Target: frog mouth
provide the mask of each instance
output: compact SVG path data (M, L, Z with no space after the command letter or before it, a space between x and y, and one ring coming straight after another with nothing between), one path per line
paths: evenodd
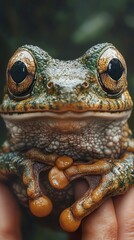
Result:
M100 128L105 127L114 122L117 123L118 126L124 124L127 120L131 114L131 110L126 110L128 111L118 112L101 112L89 111L80 113L76 112L69 111L60 113L50 112L40 112L26 113L22 113L2 114L8 129L12 124L15 126L19 126L19 125L24 127L27 128L27 125L32 125L35 129L40 127L43 132L43 129L47 129L49 131L57 132L61 134L66 134L73 133L77 134L85 129L87 129L87 127L91 129L95 126L100 126Z
M40 118L55 119L67 120L68 119L79 119L95 118L116 120L121 119L127 119L129 118L132 111L133 110L126 110L128 111L116 112L103 112L95 111L77 112L70 111L55 113L57 112L48 112L50 111L44 112L39 112L21 113L11 113L1 114L2 117L6 120L23 120Z

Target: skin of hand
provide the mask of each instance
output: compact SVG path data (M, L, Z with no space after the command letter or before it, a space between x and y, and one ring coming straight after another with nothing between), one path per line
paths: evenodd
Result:
M76 237L75 238L75 233L70 240L134 240L134 187L131 188L131 189L124 194L119 196L114 197L113 199L109 199L105 202L97 209L83 220L81 228L81 234L80 231ZM75 188L75 195L77 199L79 197L86 191L87 187L85 182L77 182Z
M86 218L83 221L81 228L81 232L75 233L70 235L70 240L112 240L134 240L134 188L131 188L128 192L121 196L118 196L113 199L108 200ZM8 188L8 187L1 183L0 184L0 240L21 240L21 234L20 227L21 223L20 216L20 211L16 201L13 195ZM77 199L85 191L87 187L85 183L79 181L79 185L78 182L75 187L75 195Z
M15 198L7 186L2 183L0 183L0 240L21 240L21 230L20 232L21 221L20 210Z

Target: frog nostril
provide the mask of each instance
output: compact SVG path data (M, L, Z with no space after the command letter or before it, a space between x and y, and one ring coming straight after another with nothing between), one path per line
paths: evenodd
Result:
M59 95L64 94L70 94L74 93L78 94L82 89L84 91L85 90L89 87L89 83L87 81L83 81L82 84L80 80L72 81L66 81L66 79L62 80L64 79L58 79L58 81L56 80L49 80L47 83L47 88L49 93L51 94L55 92L56 93L61 94Z
M51 81L50 80L47 84L47 88L50 89L52 89L54 86L53 82Z
M84 88L88 88L89 87L89 83L86 81L85 80L82 84L83 89Z

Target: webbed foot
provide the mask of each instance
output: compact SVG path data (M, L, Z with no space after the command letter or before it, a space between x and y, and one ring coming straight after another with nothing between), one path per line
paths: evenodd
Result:
M73 180L80 177L88 175L101 175L101 179L98 185L94 189L90 189L78 200L70 207L64 210L63 211L60 216L60 225L65 231L72 232L76 231L80 224L82 219L89 214L99 206L108 198L115 195L123 193L134 183L134 154L125 154L123 158L118 160L98 160L92 164L86 163L84 164L72 165L66 169L62 170L54 167L50 170L49 177L50 182L53 187L59 188L63 188ZM59 183L62 179L63 183Z
M52 204L51 200L45 195L44 194L41 190L39 182L39 178L40 172L44 171L44 164L39 163L35 162L28 162L28 163L23 174L23 182L27 189L27 194L29 201L29 208L33 215L37 216L38 217L43 217L49 215L52 210L53 205Z
M65 158L66 163L66 167L60 167L59 164L56 164L49 172L49 181L50 183L54 188L61 189L65 188L69 183L75 179L88 175L101 175L108 172L112 169L112 164L111 164L104 159L105 160L99 160L94 163L81 163L73 164L73 160L70 158L65 156L63 157L59 157L56 161L56 163L59 162L61 163ZM67 163L68 161L68 165ZM63 165L62 163L61 165Z
M28 199L29 199L29 208L33 215L37 216L38 217L44 217L50 214L51 210L52 212L53 205L50 199L46 196L44 192L42 192L39 181L40 181L39 177L41 172L49 170L54 164L55 160L57 156L54 154L46 155L40 150L35 148L27 151L25 154L26 159L27 159L23 165L24 166L23 171L23 175L22 177L24 185L26 186Z

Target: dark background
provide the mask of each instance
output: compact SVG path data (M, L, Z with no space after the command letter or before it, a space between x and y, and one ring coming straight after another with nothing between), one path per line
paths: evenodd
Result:
M14 0L10 1L6 0L0 1L0 79L1 83L0 88L0 100L3 96L3 90L5 82L5 74L7 62L17 48L24 44L30 44L37 45L45 50L54 57L62 59L74 59L80 56L91 46L101 42L111 42L119 49L125 58L128 66L128 75L129 87L132 98L134 98L134 16L134 0L119 0L113 1L101 0L103 1L91 0L87 1L81 0L50 0L46 1L40 0L37 1L33 0L22 0L24 1ZM35 226L31 218L27 220L25 215L24 218L25 226L23 231L25 236L24 239L41 240L45 239L50 240L58 239L61 240L66 240L66 235L62 233L56 233ZM4 124L1 119L0 126L1 135L0 142L1 142L5 139L6 135ZM133 113L130 122L131 129L134 130Z

